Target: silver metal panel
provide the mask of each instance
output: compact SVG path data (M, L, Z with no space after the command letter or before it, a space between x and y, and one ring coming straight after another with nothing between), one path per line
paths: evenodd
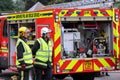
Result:
M35 19L31 19L27 20L16 20L8 21L9 24L22 23L34 23L35 21Z
M60 20L63 21L111 21L112 19L112 17L68 17L64 16L66 17L61 17Z

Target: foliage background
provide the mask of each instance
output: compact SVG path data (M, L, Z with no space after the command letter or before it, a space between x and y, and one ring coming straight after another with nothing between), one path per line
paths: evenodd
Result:
M0 13L5 12L10 12L21 11L25 11L32 7L35 3L39 1L40 2L44 5L54 4L59 3L68 2L75 1L79 1L77 0L0 0Z
M0 12L13 11L14 9L13 1L11 0L0 0Z
M78 0L0 0L0 13L5 13L3 12L7 13L12 12L25 11L32 7L35 3L39 1L40 2L44 5L56 4L60 3L69 2L76 1L80 1ZM115 6L113 7L119 7L120 9L120 3L115 3Z

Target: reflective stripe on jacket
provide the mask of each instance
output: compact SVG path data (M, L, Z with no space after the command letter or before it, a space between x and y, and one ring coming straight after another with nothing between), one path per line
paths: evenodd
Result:
M19 61L24 61L26 65L27 64L32 64L33 63L32 52L30 48L23 40L19 38L17 42L16 47L18 46L21 41L22 44L24 49L23 58L19 59L16 59L16 63L17 67L21 67L18 65L20 64ZM27 68L28 67L29 69L30 66L33 67L30 65L25 67Z
M47 66L46 63L47 61L52 62L52 54L53 44L51 40L49 40L48 44L41 38L39 39L37 39L40 45L40 49L38 49L38 51L36 53L35 59L39 60L40 61L42 62L35 61L35 64L46 66Z

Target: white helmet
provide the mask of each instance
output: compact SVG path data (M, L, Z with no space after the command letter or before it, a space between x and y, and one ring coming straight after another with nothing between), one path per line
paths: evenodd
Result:
M41 30L41 35L48 33L52 32L51 31L49 28L45 27L44 26Z

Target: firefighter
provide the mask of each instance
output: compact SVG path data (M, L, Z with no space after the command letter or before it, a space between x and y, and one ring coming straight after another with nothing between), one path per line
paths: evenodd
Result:
M31 77L32 76L28 74L32 71L33 67L33 65L32 52L30 48L26 43L27 38L28 36L28 32L29 32L27 28L25 27L20 27L18 31L19 37L17 41L16 47L17 53L16 64L18 69L19 75L19 79L17 80L30 80L29 77L33 78Z
M34 65L36 76L35 75L36 79L34 80L41 80L43 77L42 75L44 71L44 79L45 80L52 80L52 54L53 44L51 39L50 38L50 34L51 30L46 27L43 27L41 30L41 38L38 38L35 42L32 49L32 52L35 58Z

